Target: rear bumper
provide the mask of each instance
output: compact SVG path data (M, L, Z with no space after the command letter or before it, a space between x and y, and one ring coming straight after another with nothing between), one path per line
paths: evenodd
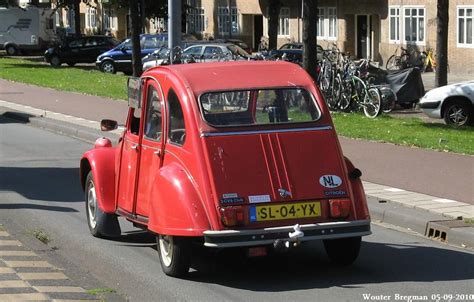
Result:
M248 246L255 246L272 244L277 240L290 240L289 233L294 231L294 226L286 226L282 227L277 227L252 230L229 230L215 231L209 230L204 232L205 246L210 247L222 248ZM360 220L358 221L330 222L326 223L310 224L300 225L300 230L304 232L304 236L297 240L302 241L321 240L365 236L371 234L370 225L370 220Z

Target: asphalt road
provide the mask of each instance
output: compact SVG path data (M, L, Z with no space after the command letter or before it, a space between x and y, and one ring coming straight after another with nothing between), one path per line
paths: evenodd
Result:
M390 295L390 301L409 301L402 298L396 300L396 296L425 295L430 299L434 295L474 294L474 253L452 247L411 234L377 225L373 225L373 235L365 238L359 259L351 268L338 268L330 265L320 243L308 244L283 256L275 256L257 259L243 259L237 252L227 251L214 255L205 250L194 259L199 270L193 270L186 280L173 279L165 276L161 271L153 236L132 228L129 223L122 221L124 235L118 240L102 240L91 237L86 223L83 198L78 178L78 165L81 154L91 146L83 142L17 123L0 116L0 221L15 236L37 251L51 263L66 268L66 274L85 288L113 288L125 299L132 301L352 301L365 301L364 295ZM31 238L31 230L42 229L52 239L47 247ZM120 296L113 299L121 302Z

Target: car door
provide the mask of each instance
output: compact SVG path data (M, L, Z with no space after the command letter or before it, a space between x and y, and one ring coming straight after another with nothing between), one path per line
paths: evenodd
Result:
M146 83L146 102L144 106L145 109L143 129L143 137L141 146L136 204L135 213L137 216L148 217L149 209L150 197L154 187L159 185L156 180L162 164L162 156L164 151L163 134L163 118L164 106L162 89L157 81L153 79L148 79Z
M137 175L138 171L141 148L141 141L140 137L142 132L143 114L141 106L136 106L136 108L130 108L125 131L123 138L120 164L119 183L117 197L117 204L120 211L130 214L134 212ZM143 101L144 96L143 92L140 96Z
M81 60L82 52L81 53L83 46L84 48L85 39L83 38L78 38L80 39L75 39L71 41L67 44L67 49L62 55L61 61L65 62L69 62L73 63L78 62Z

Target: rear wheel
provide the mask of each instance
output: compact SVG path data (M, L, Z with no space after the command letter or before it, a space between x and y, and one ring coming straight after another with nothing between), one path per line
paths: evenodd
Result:
M86 189L85 193L86 205L86 215L89 228L92 235L96 237L118 237L121 233L120 226L116 215L103 212L99 206L98 198L96 193L96 189L95 182L93 176L92 171L90 171L86 179Z
M5 50L7 54L7 55L12 56L16 55L18 52L17 48L13 45L10 45L6 46Z
M176 277L181 277L187 274L190 268L191 262L191 242L190 238L173 236L167 235L157 235L157 243L160 260L162 269L165 274L169 276Z
M332 263L337 265L346 266L351 265L355 261L359 254L361 242L361 237L360 236L356 237L346 238L327 240L324 240L324 244L326 252Z
M462 126L466 125L473 124L474 120L474 108L466 103L461 101L457 100L449 103L444 112L444 119L447 125L451 125Z
M380 93L378 89L373 87L368 89L367 93L364 98L364 100L362 104L363 106L363 110L365 115L370 118L374 118L376 117L380 114L381 110L381 98Z

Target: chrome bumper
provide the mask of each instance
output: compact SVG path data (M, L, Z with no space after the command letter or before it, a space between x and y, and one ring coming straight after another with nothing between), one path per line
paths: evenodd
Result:
M209 230L204 232L205 246L209 247L224 248L232 247L255 246L272 244L277 240L290 240L289 233L294 231L294 225L289 226L246 230L227 230L217 231ZM365 236L371 234L370 225L370 220L359 220L357 221L352 221L332 222L300 225L300 229L304 232L304 236L297 239L300 241L305 241L331 239Z

